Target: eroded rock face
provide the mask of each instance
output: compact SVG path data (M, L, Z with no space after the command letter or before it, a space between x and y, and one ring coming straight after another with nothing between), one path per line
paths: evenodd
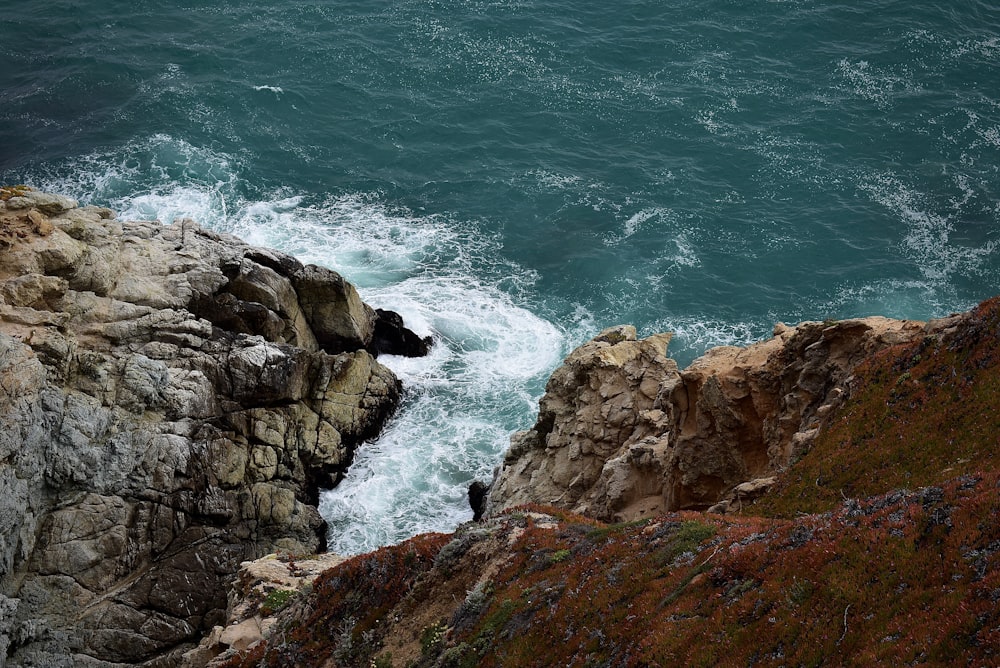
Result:
M208 666L223 665L235 655L256 644L279 627L277 615L289 604L305 594L319 575L343 562L346 558L333 554L322 554L299 558L286 554L271 554L260 559L242 564L230 594L228 610L224 625L215 626L196 648L187 652L180 665L184 668L204 668Z
M678 509L725 510L726 503L764 488L766 481L808 450L824 420L842 403L853 367L878 349L925 334L924 323L875 318L829 322L806 322L794 327L776 326L774 338L744 348L722 347L711 350L682 371L665 353L670 336L663 334L636 341L634 327L611 328L571 353L550 379L540 405L538 421L532 429L514 434L502 465L497 469L486 505L487 515L527 502L557 505L604 520L626 521Z
M339 275L273 251L250 247L232 236L213 234L192 223L118 222L109 210L78 206L69 199L29 191L0 204L0 653L10 665L174 665L203 633L224 620L227 587L241 562L274 552L314 553L323 548L325 527L315 508L319 486L331 486L349 463L355 445L377 433L399 399L399 381L366 350L372 343L376 314Z

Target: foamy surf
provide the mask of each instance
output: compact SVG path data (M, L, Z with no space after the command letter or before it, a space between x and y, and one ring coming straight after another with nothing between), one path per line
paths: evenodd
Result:
M334 268L356 283L368 303L400 312L412 329L435 340L431 355L420 360L387 356L382 361L396 372L404 383L406 398L399 413L376 442L362 446L346 476L336 488L321 495L320 512L329 524L330 550L344 554L355 554L400 541L422 531L446 531L472 516L465 495L472 480L489 478L513 431L532 423L544 382L564 352L564 336L555 326L515 303L511 295L472 273L498 263L499 250L473 227L387 208L372 195L349 195L306 206L297 197L245 205L231 218L233 231L256 243L277 247L310 262ZM531 275L507 266L504 274L522 275L519 290L522 294Z
M515 301L529 293L533 275L504 260L494 238L473 224L437 216L423 216L384 204L377 193L356 193L319 199L289 192L276 193L274 199L251 201L240 195L233 158L160 135L130 147L134 160L124 162L104 153L80 160L71 180L52 177L43 187L88 199L112 202L125 219L152 219L167 223L179 218L193 218L209 228L237 234L251 243L277 248L308 262L333 268L356 284L366 302L401 313L412 330L435 341L430 355L424 358L383 357L382 361L404 381L404 405L377 441L361 446L347 475L337 488L321 495L320 511L330 526L330 550L350 555L400 541L423 531L450 530L471 516L466 494L472 480L488 478L509 442L509 433L532 423L544 382L566 351L566 337L558 328ZM155 177L137 188L141 172Z

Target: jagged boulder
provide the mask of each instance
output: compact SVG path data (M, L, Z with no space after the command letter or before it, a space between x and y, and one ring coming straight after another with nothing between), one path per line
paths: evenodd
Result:
M432 337L420 337L405 327L402 316L394 311L380 309L376 309L372 343L370 347L377 354L387 354L414 357L420 357L428 354L432 343Z
M604 520L632 520L670 510L687 509L724 511L723 498L740 499L739 485L775 475L808 450L824 420L843 400L853 368L876 350L925 334L925 323L875 318L829 322L806 322L794 327L777 325L774 338L746 347L715 347L682 371L666 355L667 333L637 341L634 328L625 326L608 329L570 354L552 376L541 399L538 420L531 430L515 433L501 466L497 469L486 503L487 515L518 504L533 502L557 505Z
M608 329L571 353L552 375L541 400L538 421L531 430L515 433L487 500L487 515L513 505L538 501L576 509L593 508L599 516L619 511L615 504L643 503L646 498L660 497L667 443L657 443L657 435L666 435L674 421L673 407L668 396L680 381L676 363L665 356L670 335L660 335L637 341L634 327L627 326ZM636 488L649 484L655 487L640 495L620 488L627 477Z
M23 190L0 205L0 651L10 665L171 665L207 631L224 620L227 588L240 563L272 552L313 553L324 549L325 525L315 509L320 487L331 487L346 468L358 443L376 434L399 400L399 381L369 353L375 313L339 275L207 230L186 219L167 226L152 222L119 222L108 209L82 207L65 198Z

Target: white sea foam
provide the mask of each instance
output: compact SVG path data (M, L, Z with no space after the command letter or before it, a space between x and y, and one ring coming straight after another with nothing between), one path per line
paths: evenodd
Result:
M241 220L236 230L257 242L280 246L304 260L332 266L357 282L367 302L400 312L410 327L422 335L432 335L435 343L430 356L418 359L387 357L382 360L399 375L408 391L404 408L376 443L363 446L342 484L322 496L321 512L331 525L331 549L349 555L403 539L419 531L447 530L471 516L465 494L471 480L488 478L512 431L531 424L544 380L563 354L563 336L554 326L514 303L509 294L473 275L472 267L487 267L498 253L491 241L452 221L392 210L370 196L352 195L285 211L261 210Z
M690 241L686 234L680 233L673 240L677 248L677 253L670 258L673 265L680 267L698 267L701 263L695 248Z
M487 479L508 443L509 433L532 424L545 380L564 352L566 334L514 301L529 293L536 276L505 260L495 239L471 223L438 216L423 216L385 204L378 193L333 196L319 200L291 192L277 192L270 200L246 201L239 190L239 164L230 156L157 134L114 153L95 154L75 161L65 172L39 175L33 185L90 201L109 203L126 219L155 219L168 223L177 218L193 218L208 227L240 235L251 243L279 248L304 261L335 268L358 286L364 299L375 306L399 311L414 332L435 339L431 355L418 359L387 356L381 360L401 377L406 392L403 407L376 443L361 446L345 480L321 499L321 511L331 526L331 548L348 555L431 530L448 530L471 516L465 492L473 479Z
M624 222L623 229L623 233L626 238L631 236L638 230L649 220L656 217L668 217L671 213L668 209L658 208L648 208L640 211L630 217Z
M983 130L979 130L978 132L981 138L994 148L1000 149L1000 126L993 126Z
M902 241L902 250L912 260L927 281L943 284L957 274L975 274L997 250L997 242L992 240L979 245L962 245L952 242L951 238L954 232L954 220L964 215L964 206L973 195L966 179L960 176L955 179L955 185L961 196L950 201L950 212L942 212L928 201L928 197L905 183L901 178L889 172L866 175L859 185L875 201L888 209L905 225L906 233Z
M319 200L290 192L278 192L269 200L246 201L238 191L238 164L230 157L159 134L115 154L95 154L71 164L70 177L54 175L35 185L91 201L111 202L124 218L171 220L190 217L211 228L240 235L252 243L276 247L307 262L333 267L357 285L366 302L399 312L414 331L435 339L430 356L417 359L387 356L381 360L398 374L406 388L403 407L376 443L361 446L345 480L321 499L321 511L331 526L331 549L350 555L430 530L448 530L472 516L465 495L472 479L487 479L508 443L510 431L532 424L544 382L565 351L565 334L515 301L516 296L529 293L535 275L505 261L495 239L472 223L436 216L423 216L385 204L378 193L332 196Z
M581 177L576 175L564 175L545 170L534 170L528 173L528 176L537 179L538 184L544 189L553 190L564 190L568 188L574 187L581 183Z
M841 286L831 300L823 306L836 312L842 312L857 316L876 315L900 318L927 318L972 307L974 303L959 301L952 288L948 285L922 280L883 279L858 285L850 284Z
M105 203L117 211L122 219L154 219L169 224L177 217L191 217L208 226L224 225L230 213L230 201L237 199L236 188L238 181L236 160L224 153L198 147L165 134L156 134L144 139L130 142L113 152L98 152L68 161L60 171L41 172L31 182L38 188L70 195L85 203L96 202Z
M285 93L281 87L268 85L254 85L253 88L256 91L269 91L278 94Z
M744 321L728 322L719 320L706 315L680 315L662 319L643 331L643 335L648 335L658 332L673 332L673 337L669 346L669 354L685 365L712 347L725 346L745 346L768 337L772 325L764 322L752 322Z
M419 359L387 357L382 360L400 376L408 393L403 409L376 443L363 446L343 482L322 496L320 511L330 524L331 550L349 555L398 541L421 531L448 530L471 516L465 493L472 479L487 479L507 444L510 431L532 424L541 387L563 352L563 336L554 326L514 303L509 294L473 275L472 266L486 269L499 253L489 240L451 221L392 210L370 195L353 195L332 199L316 206L300 206L294 199L245 207L233 230L254 242L277 246L306 261L333 267L355 282L368 303L400 312L409 326L422 335L431 335L435 341L431 356Z
M317 204L303 204L301 198L254 203L232 218L232 232L253 243L279 247L307 262L330 265L347 274L357 286L368 287L401 280L418 271L440 271L449 266L454 270L469 264L485 242L471 229L460 230L441 218L415 216L407 211L395 211L380 202L377 194L353 194L330 198Z
M365 296L369 301L388 304L416 322L428 325L436 338L431 356L421 359L386 357L383 361L399 375L408 391L405 407L378 441L362 447L344 482L322 496L320 511L331 525L331 550L349 555L406 538L419 530L451 530L459 522L471 518L465 492L473 479L487 479L506 446L512 429L528 427L534 419L537 396L545 377L558 362L562 352L562 336L552 325L516 305L494 289L464 280L447 282L410 279Z
M913 83L911 74L904 66L899 73L887 68L874 66L865 60L858 60L854 61L844 58L837 63L837 72L846 82L849 89L855 94L870 101L874 102L879 109L887 109L894 103L897 96L903 93L915 93L918 87Z

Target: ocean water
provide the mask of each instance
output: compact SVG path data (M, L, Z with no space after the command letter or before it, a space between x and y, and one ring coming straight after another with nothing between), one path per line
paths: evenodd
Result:
M400 311L414 330L435 337L434 351L427 359L384 359L406 383L405 405L380 439L364 446L346 480L321 500L335 552L355 553L469 519L464 493L470 480L489 478L513 430L531 426L547 376L567 352L608 325L633 322L642 334L674 330L673 355L684 365L712 345L746 343L768 335L774 323L878 314L924 319L967 308L1000 289L1000 4L975 0L838 2L815 0L500 0L186 1L167 6L145 0L0 0L0 183L25 183L117 209L122 217L168 221L184 216L343 272L373 305Z

